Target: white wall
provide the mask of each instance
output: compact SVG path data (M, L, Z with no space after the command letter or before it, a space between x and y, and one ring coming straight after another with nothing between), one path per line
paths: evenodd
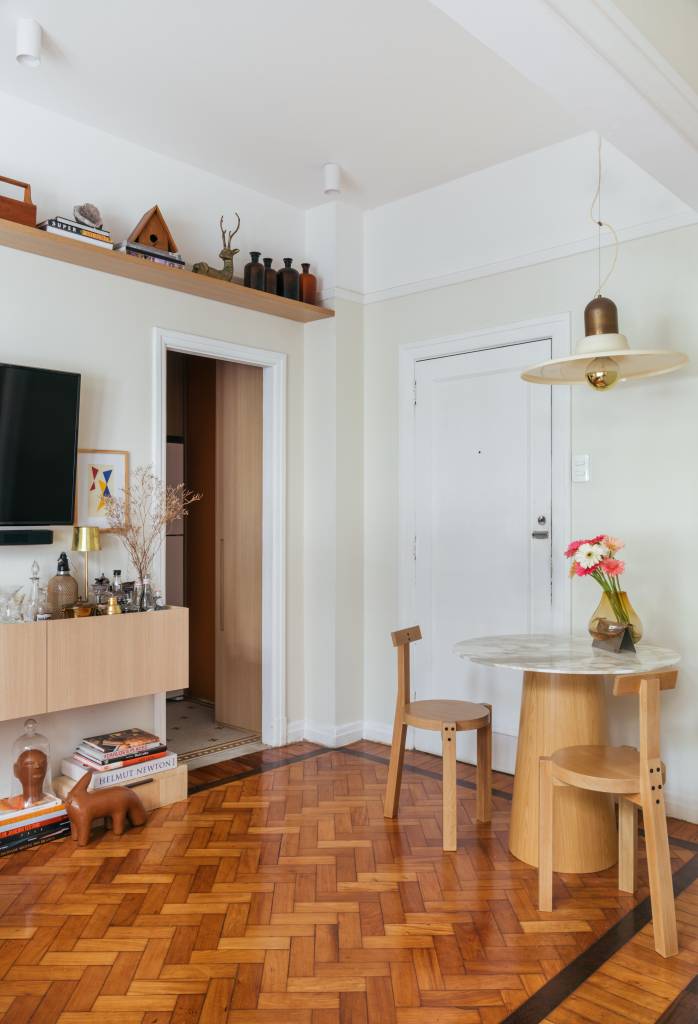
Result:
M667 796L672 813L698 821L696 726L696 688L698 684L698 646L694 625L698 612L698 548L695 542L695 519L698 506L698 468L694 454L698 440L698 300L694 281L698 255L698 227L689 227L621 245L617 270L606 292L619 304L621 328L635 347L674 347L687 352L692 360L687 371L619 387L607 395L580 388L573 390L573 451L592 455L592 482L573 485L573 536L608 532L626 539L626 587L645 625L647 637L680 650L683 658L678 690L663 695L663 753L668 766ZM364 713L368 733L378 737L389 727L394 711L395 663L389 632L406 624L398 620L398 350L400 345L572 311L575 338L583 334L582 310L594 291L595 258L586 253L364 307L365 496L365 634ZM597 586L577 579L573 587L573 626L582 632L598 599ZM627 698L614 701L611 710L615 738L634 736L637 707Z
M558 258L596 247L596 231L588 215L597 181L596 135L588 133L366 212L365 219L365 290L368 303ZM603 146L603 216L609 219L623 240L698 221L698 215L606 141Z
M187 263L205 260L217 267L221 241L219 219L222 213L227 227L235 227L234 211L240 212L241 226L234 243L242 251L236 258L235 271L240 277L251 248L273 257L277 267L285 255L293 257L297 266L303 258L315 261L315 254L305 250L305 215L302 210L212 174L0 92L0 166L4 175L30 183L39 221L58 214L71 217L74 204L91 202L98 206L115 242L127 237L147 209L158 204Z
M158 326L211 338L288 353L287 518L287 675L289 718L298 720L303 714L303 412L303 327L299 324L0 247L0 276L3 314L0 326L0 360L81 372L82 376L80 447L129 450L132 468L152 461L153 355L153 327ZM40 726L53 743L54 763L66 755L82 736L107 728L153 725L153 698L44 717ZM0 548L0 591L26 582L33 558L39 559L42 581L54 573L58 551L70 548L70 530L66 528L56 530L56 544L52 547ZM90 558L91 573L126 565L119 543L114 537L105 537L103 551ZM9 745L22 728L20 722L0 724L0 794L8 791Z
M305 721L291 723L290 734L334 747L361 738L363 726L363 376L362 306L338 299L335 318L306 326L304 413L305 439L305 536L304 571L306 698Z

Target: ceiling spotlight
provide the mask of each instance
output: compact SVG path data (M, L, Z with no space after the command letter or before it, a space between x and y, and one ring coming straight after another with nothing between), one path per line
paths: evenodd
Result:
M28 67L39 67L41 60L42 36L42 26L34 19L28 18L20 18L17 23L16 44L16 59L18 63Z
M339 165L335 163L329 162L324 164L324 194L332 196L340 195L341 191L341 171Z

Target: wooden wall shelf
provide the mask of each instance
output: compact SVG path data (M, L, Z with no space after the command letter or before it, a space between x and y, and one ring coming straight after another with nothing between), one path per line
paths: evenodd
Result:
M257 291L235 283L226 282L195 274L185 269L176 269L153 263L129 255L48 233L39 229L0 219L0 245L127 278L212 300L277 316L298 322L306 323L335 316L333 310L288 299L268 293Z
M188 612L186 608L170 607L163 611L15 624L0 627L0 721L83 707L188 687Z

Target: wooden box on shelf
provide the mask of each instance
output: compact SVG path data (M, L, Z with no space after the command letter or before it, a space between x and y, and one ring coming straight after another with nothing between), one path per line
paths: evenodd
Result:
M0 195L0 217L10 221L32 227L36 227L36 207L32 202L30 184L6 177L0 175L0 183L4 183L24 190L24 196L22 200Z

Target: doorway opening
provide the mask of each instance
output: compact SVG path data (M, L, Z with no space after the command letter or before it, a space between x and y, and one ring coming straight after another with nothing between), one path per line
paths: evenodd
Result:
M168 746L192 766L202 766L262 748L262 626L263 454L263 368L179 351L166 351L166 481L172 485L182 484L202 496L190 515L172 524L166 536L165 569L168 602L189 608L189 689L168 694L166 710Z

